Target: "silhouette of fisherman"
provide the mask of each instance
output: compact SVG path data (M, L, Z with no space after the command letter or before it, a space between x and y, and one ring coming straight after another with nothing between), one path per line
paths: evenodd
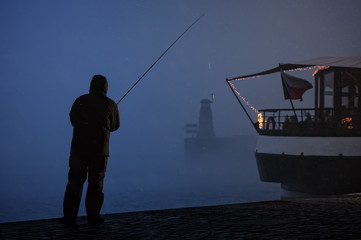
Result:
M67 224L76 224L76 219L78 212L84 183L88 175L88 186L85 204L89 224L100 224L104 222L104 219L100 217L100 212L104 199L103 188L103 184L109 153L109 141L110 133L118 129L120 125L118 108L114 101L107 97L108 84L106 78L101 75L95 75L91 81L89 93L81 96L74 101L70 113L70 120L74 128L69 161L69 165L68 182L66 188L63 205L63 209L64 217L59 220L60 223Z

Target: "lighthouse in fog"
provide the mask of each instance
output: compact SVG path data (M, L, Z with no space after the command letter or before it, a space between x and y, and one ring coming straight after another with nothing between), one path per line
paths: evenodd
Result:
M207 99L203 99L202 101L201 99L201 106L199 116L198 132L196 137L203 140L212 139L216 138L213 127L213 120L211 106L210 107L211 101Z
M233 159L231 158L237 159L242 154L246 154L246 149L254 149L256 138L253 136L242 137L238 136L226 137L216 137L213 126L213 116L211 106L212 101L208 99L204 99L200 101L201 105L199 113L198 124L186 124L186 131L188 134L192 134L192 137L188 137L184 139L184 151L187 157L195 161L199 161L203 157L208 160ZM249 151L253 155L253 151ZM194 137L193 134L197 134Z
M203 99L200 103L201 103L199 114L198 128L196 132L196 137L186 138L184 142L185 146L185 153L189 155L190 154L202 154L214 152L216 148L217 142L217 138L214 132L213 125L213 115L212 117L211 103L213 102L207 99ZM192 126L195 125L197 124L192 124ZM189 133L192 131L188 131ZM190 124L187 125L190 126Z

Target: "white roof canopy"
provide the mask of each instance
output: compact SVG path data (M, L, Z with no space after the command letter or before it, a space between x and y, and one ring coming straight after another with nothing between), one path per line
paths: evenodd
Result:
M269 74L277 72L284 70L290 70L298 68L313 66L328 66L333 67L352 68L361 69L361 56L339 57L327 56L323 56L325 57L320 57L302 61L293 63L280 63L279 66L269 70L253 74L227 79L227 81L239 80L240 79L257 76Z
M361 68L361 56L341 57L323 56L325 57L320 57L308 60L302 61L296 63L294 64L305 65L312 65L317 66L315 65L322 66L338 67L353 68Z

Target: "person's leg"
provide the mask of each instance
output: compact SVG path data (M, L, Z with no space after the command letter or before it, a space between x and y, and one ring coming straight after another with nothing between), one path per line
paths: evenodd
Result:
M88 186L86 198L86 209L89 223L93 222L94 223L100 223L103 221L100 217L100 212L103 202L104 198L103 189L103 184L107 163L107 156L97 156L91 158L89 162L88 173Z
M71 155L69 161L69 165L70 169L68 175L68 183L66 189L64 199L63 206L64 220L75 223L76 217L77 217L83 189L83 185L86 179L87 175L87 166L85 157Z

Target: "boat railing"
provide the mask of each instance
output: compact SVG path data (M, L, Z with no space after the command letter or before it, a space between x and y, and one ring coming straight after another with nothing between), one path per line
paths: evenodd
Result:
M257 124L258 126L259 134L264 135L284 135L307 136L361 136L360 109L344 109L336 111L332 108L314 109L316 108L302 108L300 109L267 109L259 110L261 115Z

